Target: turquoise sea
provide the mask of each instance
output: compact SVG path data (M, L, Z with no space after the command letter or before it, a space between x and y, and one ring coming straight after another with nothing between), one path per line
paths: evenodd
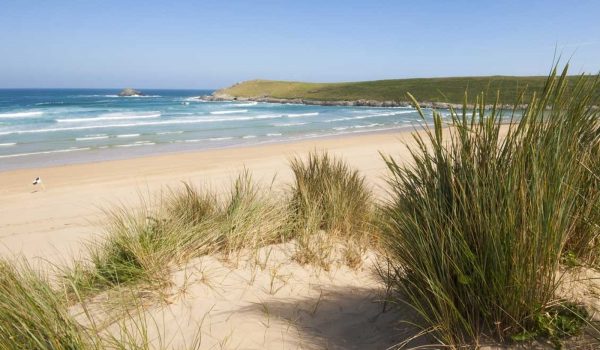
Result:
M241 146L352 134L411 128L419 124L420 118L413 108L386 108L319 106L246 102L204 102L195 97L213 92L208 90L143 90L147 97L119 97L117 89L0 89L0 170L116 159L161 153Z

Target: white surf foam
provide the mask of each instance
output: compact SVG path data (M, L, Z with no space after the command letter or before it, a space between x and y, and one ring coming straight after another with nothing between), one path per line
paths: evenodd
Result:
M235 108L244 107L254 106L258 104L258 102L249 102L247 103L238 103L231 106L232 107L237 107Z
M371 123L373 124L365 125L355 125L350 128L358 129L365 128L369 128L383 125L384 124L376 123Z
M138 137L141 135L139 134L122 134L120 135L115 136L118 138L131 138Z
M308 113L290 114L286 114L287 117L292 118L300 117L311 116L315 116L319 115L319 112L310 112L312 113Z
M341 127L334 127L333 130L340 131L342 131L352 129L360 129L371 128L379 126L383 126L385 124L377 123L370 123L372 124L364 125L356 125Z
M161 116L161 112L152 112L149 114L140 114L118 113L113 113L103 114L98 117L86 118L78 118L58 119L54 119L58 122L91 122L100 121L123 120L148 119L149 118L157 118Z
M155 145L155 143L153 142L135 142L137 143L128 144L116 145L115 147L125 148L128 147L135 147L151 145Z
M73 148L57 150L36 152L24 153L17 154L5 155L0 156L0 158L10 158L37 155L45 154L62 153L90 150L92 148L86 147L84 148Z
M216 138L209 138L210 141L217 141L230 140L234 138L232 137L218 137Z
M0 118L21 118L34 117L39 116L44 114L44 112L40 111L30 111L28 112L20 112L4 113L0 113Z
M93 94L89 95L73 95L68 97L103 97L116 98L120 96L116 94L115 94Z
M216 111L210 112L210 114L217 115L231 114L240 113L245 113L249 111L247 110L225 110L221 111Z
M35 103L35 105L60 105L65 103L66 102L58 101L54 101L50 102L45 102Z
M275 123L270 125L277 127L281 127L298 126L308 124L305 122L299 122L297 123Z
M281 118L283 115L260 115L256 116L221 118L202 118L166 120L153 122L126 123L118 124L91 125L67 127L51 128L27 130L17 130L0 132L0 135L21 134L55 132L81 130L115 128L140 127L144 126L167 125L190 124L194 124L211 122L232 121L238 121L251 120L266 119Z
M88 137L82 137L74 139L77 141L89 141L96 140L107 139L110 137L108 136L92 136Z
M136 147L150 145L150 143L127 143L129 144L121 145L117 145L114 147Z
M177 134L181 134L185 131L171 131L167 132L159 132L155 134L157 135L162 135Z
M142 95L124 96L112 95L108 95L106 96L111 96L131 98L150 98L163 97L160 95Z
M17 144L15 143L0 143L0 147L5 147L14 146Z
M268 133L267 136L271 137L276 136L280 136L283 134L279 133Z
M241 138L246 139L256 138L258 136L254 135L246 135Z
M401 111L391 112L372 114L353 117L348 117L326 120L326 122L333 122L340 121L357 120L371 118L378 117L393 116L397 115L415 113L414 109L409 111Z

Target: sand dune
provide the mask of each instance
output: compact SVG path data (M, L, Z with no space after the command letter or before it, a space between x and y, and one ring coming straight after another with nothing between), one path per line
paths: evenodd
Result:
M148 321L150 333L162 334L169 347L176 349L192 342L196 334L202 335L202 348L283 349L301 348L306 349L374 349L385 348L405 338L400 330L394 329L398 311L382 313L382 288L374 274L373 261L368 259L358 271L335 265L329 272L294 263L289 255L292 250L289 245L263 248L262 253L275 251L261 266L241 261L236 267L212 256L194 260L173 274L173 286L165 304L153 304L143 316ZM292 177L287 163L290 157L321 149L342 156L365 174L376 191L382 192L384 164L377 152L401 154L406 150L400 140L408 140L408 133L369 135L293 143L158 156L126 160L38 169L30 169L0 173L0 241L2 256L21 254L32 260L40 259L60 264L80 255L83 244L102 235L102 209L121 203L136 204L140 195L150 195L185 181L225 189L236 174L245 167L252 171L257 181L270 182L275 178L275 187L283 190ZM29 181L37 176L43 177L46 190L34 188Z
M189 345L200 331L202 349L384 349L398 343L414 334L415 330L398 320L411 318L408 308L399 308L383 312L383 291L373 269L374 255L367 258L361 268L354 270L335 265L329 272L295 263L289 253L294 250L290 244L265 247L259 251L260 264L256 265L256 259L245 256L235 263L227 262L211 256L195 259L173 275L171 293L164 304L152 308L143 314L153 339L159 331L171 336L163 339L176 349Z

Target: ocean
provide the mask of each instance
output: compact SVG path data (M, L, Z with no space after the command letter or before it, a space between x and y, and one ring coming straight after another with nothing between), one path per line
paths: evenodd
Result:
M119 89L0 89L0 170L37 167L126 158L162 153L220 148L279 142L399 129L409 129L419 125L421 119L414 108L389 108L322 106L244 102L206 102L198 100L197 96L211 94L211 90L143 90L145 97L118 97Z

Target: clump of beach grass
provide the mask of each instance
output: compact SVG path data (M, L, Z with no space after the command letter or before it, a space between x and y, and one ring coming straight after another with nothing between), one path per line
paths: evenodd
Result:
M216 224L219 231L218 250L229 255L246 249L252 252L263 246L283 242L289 232L286 208L280 204L284 201L277 199L271 187L265 188L257 184L248 170L244 170L236 179L224 204L216 218Z
M77 261L73 267L66 272L67 286L72 285L85 295L100 292L113 287L142 282L152 284L156 287L167 283L170 275L169 270L175 262L191 255L191 249L202 245L204 237L196 234L196 230L176 220L170 220L144 205L138 209L132 209L124 207L116 208L106 214L108 222L104 237L88 246L88 261Z
M69 298L60 290L53 288L51 281L44 275L49 271L41 271L32 267L24 260L7 261L0 259L0 349L85 350L118 349L124 350L167 349L170 339L152 318L145 316L144 309L135 297L139 294L133 288L129 291L134 297L127 301L135 306L122 304L112 306L128 310L125 317L107 324L89 309L86 300L78 300L78 312L74 312ZM186 349L199 349L201 344L200 328L193 336L190 344L184 344Z
M115 287L139 283L151 284L156 291L169 285L171 269L176 265L187 262L191 258L213 253L222 253L228 257L244 249L254 251L267 244L280 243L289 231L286 208L276 200L270 188L265 190L254 181L249 171L245 170L233 181L230 195L221 201L212 191L198 189L186 182L181 190L170 190L166 196L160 196L155 204L142 199L139 208L118 207L107 212L107 224L103 238L89 245L87 261L77 261L64 272L67 287L73 285L83 295L96 294Z
M369 245L374 228L373 223L374 210L372 192L368 187L363 176L341 159L331 156L327 153L311 152L306 159L294 158L289 163L296 179L291 187L290 206L293 237L298 241L298 251L296 255L299 261L306 263L313 263L326 267L330 264L331 251L341 244L345 262L352 267L361 263L363 253Z
M197 225L213 216L218 210L218 202L216 194L212 191L208 190L201 190L189 183L183 181L183 188L177 190L171 189L166 199L165 205L168 217L176 221L192 226Z
M590 107L592 99L598 88L598 79L582 79L569 87L566 68L559 76L554 68L541 95L534 94L525 111L509 111L509 117L496 105L488 111L483 95L478 96L474 108L468 111L466 98L462 111L452 111L450 128L444 130L441 114L434 112L433 127L425 126L424 134L414 133L416 146L410 148L411 162L402 166L392 157L384 155L389 171L390 200L383 205L382 245L385 249L392 272L386 279L387 285L420 314L424 326L446 344L458 346L492 338L496 340L529 340L543 334L539 329L540 319L553 314L557 306L570 307L555 294L561 279L559 267L566 246L576 250L576 241L586 242L578 255L594 245L592 226L599 225L593 215L582 215L582 209L593 208L597 182L593 183L588 161L598 157L598 110ZM555 329L556 338L576 334L571 328L566 335ZM582 315L574 311L566 315Z
M580 164L585 168L586 172L579 190L580 195L578 204L577 217L578 221L572 234L570 235L565 248L566 252L564 258L569 264L582 265L600 266L600 140L600 126L597 118L594 125L593 121L587 130L587 134L582 139L591 143L589 151L580 155Z
M34 270L25 262L10 262L2 260L0 264L0 349L85 349L88 345L86 337L81 326L68 314L66 304L50 286L46 278Z

